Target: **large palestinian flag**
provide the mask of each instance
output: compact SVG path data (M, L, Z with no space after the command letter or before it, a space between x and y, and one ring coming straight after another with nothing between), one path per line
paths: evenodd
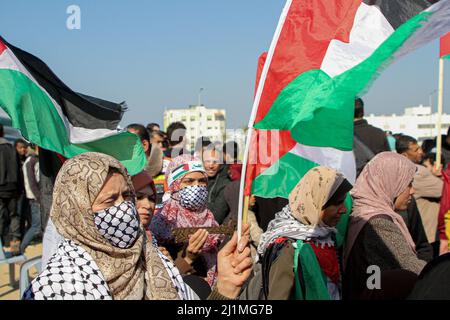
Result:
M249 149L249 162L247 169L245 193L267 198L286 197L307 171L317 165L331 166L342 172L352 183L355 179L355 164L352 150L353 136L354 98L363 95L382 70L401 56L450 31L450 1L400 0L288 0L282 14L262 71L255 99L251 125L254 129Z
M124 110L124 105L110 102L76 93L69 88L50 70L46 64L34 56L7 43L4 39L0 37L0 105L12 119L12 125L21 131L24 138L41 147L58 153L68 158L87 152L100 152L111 155L123 163L127 168L130 174L136 174L143 170L146 160L140 141L136 135L125 132L118 133L117 127L122 117Z

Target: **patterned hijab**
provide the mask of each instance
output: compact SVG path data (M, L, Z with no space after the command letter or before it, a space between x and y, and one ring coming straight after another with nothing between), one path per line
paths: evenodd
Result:
M303 224L313 226L321 224L321 214L324 206L327 202L334 194L345 179L342 174L331 168L327 167L317 167L312 169L305 175L294 189L289 196L289 206L294 217Z
M396 198L405 190L412 181L416 171L416 167L414 163L405 157L396 153L390 152L383 152L374 157L365 167L357 180L354 188L352 192L353 201L353 210L349 222L347 241L344 250L344 261L345 263L360 232L368 221L372 218L378 215L385 215L389 216L401 231L405 239L415 252L415 244L402 217L396 212L394 203Z
M174 179L168 177L178 168L190 162L200 162L198 158L187 154L176 157L169 165L166 172L166 181L173 181L169 186L170 199L165 203L161 211L153 217L151 225L151 231L161 245L173 241L172 231L176 228L201 227L213 227L218 225L211 211L206 206L198 211L192 211L181 206L177 192L181 189L181 181L184 176L192 171L186 173L178 176ZM201 252L206 261L208 272L208 281L211 286L215 279L216 267L217 261L218 245L220 237L216 235L209 235ZM206 172L202 172L205 176L207 178Z
M91 208L94 201L100 192L108 176L110 169L114 168L124 176L130 189L135 191L125 168L115 159L107 155L96 153L85 153L66 161L60 171L56 180L53 196L53 203L50 215L58 231L63 237L72 241L83 248L96 262L106 281L114 299L136 299L171 300L178 299L178 294L158 254L157 250L147 239L142 229L133 246L127 249L122 249L111 245L99 232L94 223L94 213Z
M335 246L333 238L337 229L325 225L321 220L323 208L331 198L336 196L336 192L346 194L352 186L344 182L346 181L342 174L331 168L319 166L312 169L302 178L298 184L291 192L289 196L289 205L285 207L282 211L276 214L275 219L271 221L266 232L262 235L259 246L257 251L261 256L265 251L277 238L284 237L298 240L313 241L319 245ZM346 188L340 188L342 184Z

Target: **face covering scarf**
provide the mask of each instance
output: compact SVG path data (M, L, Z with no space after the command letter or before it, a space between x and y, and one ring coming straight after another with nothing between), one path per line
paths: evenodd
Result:
M137 238L139 233L139 220L135 205L131 202L126 201L117 206L113 206L107 209L95 213L94 222L101 235L107 239L111 244L122 249L129 248L133 245Z
M190 186L185 188L184 188L179 191L180 201L180 205L187 209L192 211L196 211L202 208L206 205L208 195L208 191L206 186Z

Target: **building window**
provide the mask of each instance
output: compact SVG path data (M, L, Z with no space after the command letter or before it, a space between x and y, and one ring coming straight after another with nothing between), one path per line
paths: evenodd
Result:
M218 121L225 121L225 117L224 114L220 113L216 113L215 116L215 120Z
M182 118L182 122L183 120L184 122L187 120L186 116L183 116Z
M193 121L197 120L196 119L196 117L195 116L191 116L190 120Z
M212 115L208 115L207 118L208 121L212 121L213 117L212 119Z
M401 124L400 127L400 129L405 129L406 128L405 124Z
M418 129L433 129L435 128L435 124L419 124L418 127Z

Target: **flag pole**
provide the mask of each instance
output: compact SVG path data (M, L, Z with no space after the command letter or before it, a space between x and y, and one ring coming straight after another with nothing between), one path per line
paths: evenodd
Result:
M242 232L242 225L248 221L243 221L243 211L248 211L248 205L244 206L244 192L246 177L250 146L254 131L254 124L265 82L277 43L284 25L284 23L289 12L293 0L287 0L281 15L273 38L268 53L267 59L264 66L258 86L253 105L251 114L248 125L248 129L241 175L239 198L238 217L238 223L237 227L238 237L238 241L240 240Z
M442 143L442 136L441 132L442 128L442 122L443 104L443 100L444 78L444 58L441 57L439 63L439 74L438 109L437 129L436 158L435 165L438 170L441 166Z

